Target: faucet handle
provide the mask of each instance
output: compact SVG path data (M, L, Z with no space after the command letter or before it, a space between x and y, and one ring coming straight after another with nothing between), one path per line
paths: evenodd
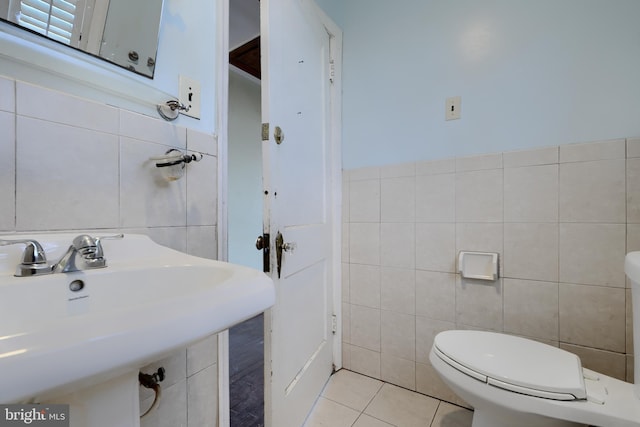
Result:
M28 276L45 273L45 270L51 270L51 266L48 265L45 252L40 243L32 239L22 239L12 240L0 239L0 246L4 246L16 244L25 244L25 250L23 251L21 264L19 264L16 270L15 276Z
M101 240L106 239L120 239L125 236L122 234L110 236L93 237L87 234L82 234L75 237L71 246L80 253L86 260L99 260L104 257Z
M121 233L116 235L103 236L97 237L95 240L96 250L95 257L98 258L104 258L104 252L102 247L101 240L112 239L112 240L119 239L123 239L125 234Z
M101 237L96 238L96 240L111 239L115 240L116 239L123 239L125 234L121 233L120 234L104 236L99 236Z
M39 264L47 262L45 252L40 243L35 240L29 239L24 239L10 240L0 239L0 246L4 246L16 244L24 244L26 245L25 249L23 253L22 263L27 264Z
M94 258L97 251L97 240L89 235L85 234L82 234L75 237L72 243L72 247L80 253L83 257L90 258Z

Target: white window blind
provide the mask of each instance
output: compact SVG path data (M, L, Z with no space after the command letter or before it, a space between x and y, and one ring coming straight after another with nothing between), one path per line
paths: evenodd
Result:
M76 17L76 5L79 0L21 0L20 5L20 13L18 19L18 24L58 41L69 45L72 39L74 22Z

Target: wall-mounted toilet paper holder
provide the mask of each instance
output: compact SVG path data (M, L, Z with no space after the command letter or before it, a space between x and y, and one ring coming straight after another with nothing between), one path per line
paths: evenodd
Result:
M458 258L458 270L462 277L465 278L494 281L498 279L498 253L480 252L460 251Z

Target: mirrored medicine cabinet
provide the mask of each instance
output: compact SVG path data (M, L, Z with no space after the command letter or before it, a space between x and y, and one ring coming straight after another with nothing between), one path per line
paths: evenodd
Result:
M0 19L14 26L110 62L135 73L153 79L155 67L159 30L163 4L162 0L133 1L129 0L0 0Z

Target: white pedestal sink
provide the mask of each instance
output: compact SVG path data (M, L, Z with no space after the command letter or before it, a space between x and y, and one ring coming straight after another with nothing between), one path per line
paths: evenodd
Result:
M114 390L107 385L113 383L120 387L135 387L137 397L137 382L130 379L142 367L211 334L224 330L269 308L275 301L273 283L264 273L237 265L194 257L156 244L146 236L127 234L122 240L104 240L102 244L107 262L106 268L28 277L14 277L16 266L20 263L23 246L0 246L0 394L0 403L59 401L60 396L71 396L79 390L108 395ZM4 239L28 238L40 241L50 262L55 262L65 252L76 234L4 235Z

